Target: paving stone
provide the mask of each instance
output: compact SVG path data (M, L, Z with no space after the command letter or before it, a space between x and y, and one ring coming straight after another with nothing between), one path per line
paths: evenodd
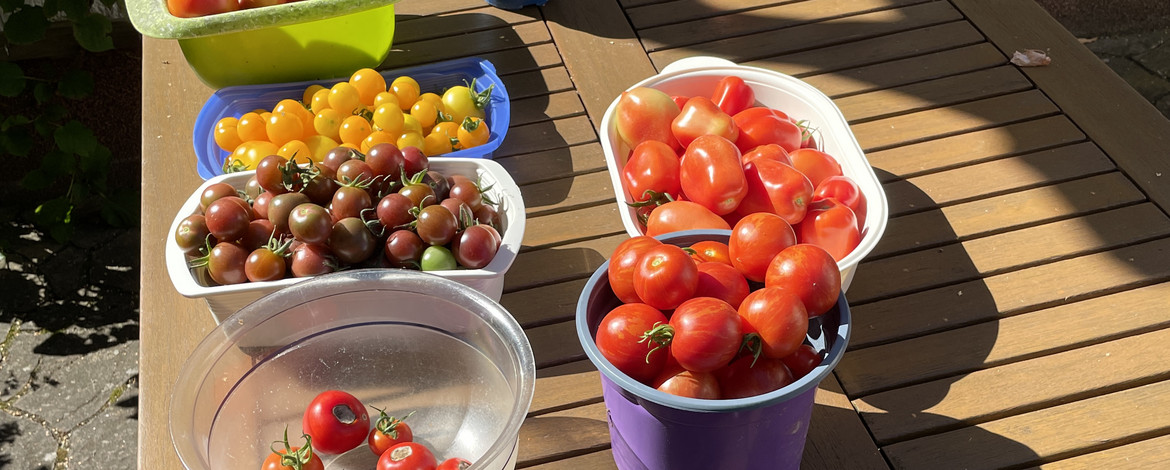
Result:
M1163 43L1163 44L1135 56L1134 59L1146 68L1158 75L1164 79L1170 77L1170 43Z
M87 424L74 430L70 437L68 458L69 468L92 469L134 469L137 463L137 399L138 391L136 387L130 387L118 402L104 411Z
M1109 67L1144 97L1152 103L1170 92L1170 81L1150 72L1134 61L1128 58L1112 58L1106 62Z
M16 418L6 413L0 413L0 468L13 469L47 470L52 468L56 459L57 447L57 441L42 427L28 420ZM115 468L102 466L101 468Z

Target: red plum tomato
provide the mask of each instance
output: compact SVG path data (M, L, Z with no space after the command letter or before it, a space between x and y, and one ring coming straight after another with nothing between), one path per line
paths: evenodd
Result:
M698 269L688 253L678 246L667 244L661 244L646 250L637 262L633 275L633 285L638 296L644 303L662 310L668 310L676 307L693 296L698 282Z
M785 117L768 108L757 107L747 109L738 113L733 117L733 121L739 130L739 138L735 141L738 148L743 152L747 152L761 145L775 144L790 152L799 149L802 137L801 129Z
M755 97L753 89L745 83L742 78L735 76L727 76L720 79L717 83L711 99L724 113L734 116L737 113L752 106L755 102Z
M841 261L859 245L861 239L855 215L848 207L834 199L824 199L813 203L809 208L808 214L803 221L795 227L797 232L797 238L802 243L810 243L819 246L829 252L837 262Z
M622 180L628 195L636 202L650 199L649 191L660 194L667 194L673 198L677 198L681 189L679 178L680 166L680 159L676 152L667 144L656 141L645 141L637 146L632 152L629 159L622 169Z
M680 184L686 198L707 208L717 215L723 215L733 212L748 193L748 183L740 158L740 153L731 140L715 135L702 135L690 143L681 159L680 166Z
M369 415L361 401L349 393L338 390L327 390L317 395L310 403L304 413L302 423L303 430L311 437L315 449L328 454L339 454L355 448L365 442L370 426Z
M856 218L859 232L863 230L867 213L867 199L855 181L847 176L832 176L824 179L815 189L811 200L815 201L825 199L835 199L848 207L853 211Z
M671 131L671 123L680 113L679 107L670 96L656 89L647 87L638 87L621 93L615 108L614 120L619 139L631 149L648 140L658 141L672 146L676 143Z
M669 321L661 311L643 303L625 303L613 309L604 316L598 327L595 339L598 351L619 370L637 381L648 384L659 374L665 364L668 351L654 351L656 345L650 341L643 341L643 334L659 324L665 324Z
M801 243L786 248L777 254L768 265L764 282L766 286L779 288L796 294L802 301L810 317L822 315L836 304L840 295L842 282L839 268L832 255L819 246L806 243Z
M780 146L776 144L767 144L765 145L760 145L749 151L742 153L741 159L741 163L745 165L757 159L764 158L775 160L788 165L792 165L788 152Z
M741 216L756 212L769 212L777 214L790 224L795 225L804 219L808 209L814 188L810 180L794 168L778 161L767 159L756 159L743 167L747 183L747 194L735 212Z
M822 181L832 176L843 176L842 168L835 158L828 154L819 150L808 148L802 148L790 152L789 156L792 162L792 166L805 175L815 187L819 186Z
M705 207L695 202L679 200L665 203L654 208L648 216L645 233L649 236L654 236L677 231L696 229L719 229L728 230L732 227L721 217Z
M689 147L693 141L701 136L708 135L720 136L731 142L735 142L739 135L739 131L730 115L724 112L713 102L708 97L696 96L690 98L680 111L671 124L671 130L674 137L683 148Z

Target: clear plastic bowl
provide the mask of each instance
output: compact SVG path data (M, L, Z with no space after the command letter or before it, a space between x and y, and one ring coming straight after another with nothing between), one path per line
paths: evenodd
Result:
M170 430L173 444L184 466L189 469L260 468L273 442L281 439L287 426L290 441L300 442L302 414L309 402L320 392L331 389L345 390L361 400L374 419L377 407L398 418L414 411L409 420L416 440L428 446L439 458L462 457L475 462L473 469L512 469L516 462L519 429L531 404L535 378L534 356L523 330L507 310L481 293L450 280L421 272L369 269L324 275L266 296L238 312L212 331L194 350L178 374L171 399ZM364 444L341 455L321 455L328 469L374 469L377 458Z
M689 96L710 94L718 80L727 75L738 75L753 91L758 103L781 110L796 118L806 120L817 130L821 149L837 159L844 173L856 182L867 199L867 215L860 243L850 254L838 262L842 275L842 288L848 289L859 262L876 246L886 227L888 215L888 202L879 180L838 107L823 93L799 79L774 71L739 65L723 59L711 57L690 57L675 62L664 68L662 72L633 85L629 89L640 87L651 87L673 95ZM631 150L618 139L614 117L619 96L611 104L603 116L601 124L601 141L623 225L631 236L643 235L643 230L637 219L636 211L627 204L629 200L621 180L621 171Z

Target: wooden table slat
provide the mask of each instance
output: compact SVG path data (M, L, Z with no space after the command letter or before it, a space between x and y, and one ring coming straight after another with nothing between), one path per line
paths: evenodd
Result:
M851 124L874 120L917 111L943 107L995 96L1032 89L1032 84L1014 67L1002 66L996 68L980 70L960 75L945 77L923 82L836 99L835 103Z
M1165 434L1157 437L1074 457L1040 465L1041 470L1091 470L1103 468L1109 468L1113 470L1133 470L1170 467L1170 456L1163 451L1170 447L1170 434Z

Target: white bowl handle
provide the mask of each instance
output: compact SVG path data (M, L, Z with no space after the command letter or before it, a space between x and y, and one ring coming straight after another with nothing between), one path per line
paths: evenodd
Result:
M721 58L709 56L693 56L680 59L664 67L661 73L668 73L708 67L719 67L736 66L734 62Z

